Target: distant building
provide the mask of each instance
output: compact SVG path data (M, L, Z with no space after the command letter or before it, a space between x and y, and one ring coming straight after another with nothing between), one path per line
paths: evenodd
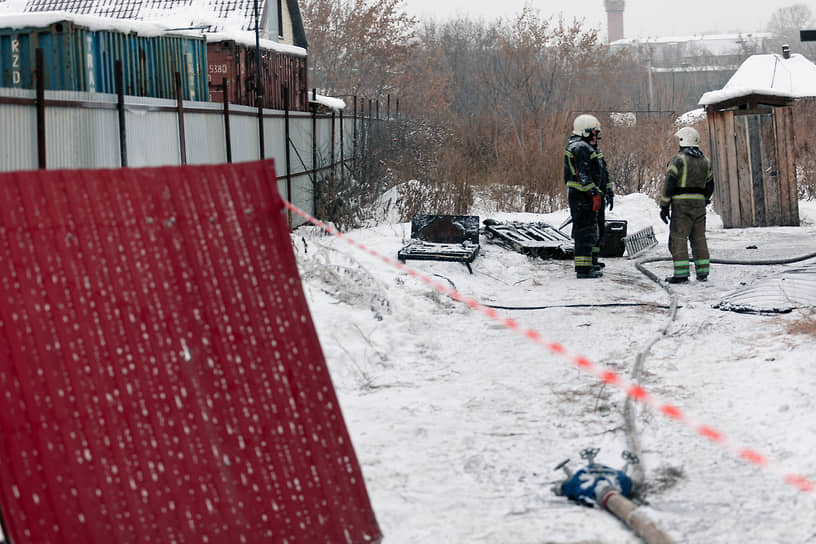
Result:
M774 36L770 33L759 32L752 33L679 36L659 37L643 39L621 39L610 42L610 50L614 52L624 49L635 50L647 55L653 67L671 68L699 65L701 59L716 61L716 65L728 65L732 73L748 55L767 51Z
M746 58L754 54L768 52L772 45L772 33L740 33L729 34L658 37L643 39L622 39L611 42L609 46L612 53L627 52L647 67L648 86L650 90L647 104L641 104L642 109L662 109L683 110L692 108L702 94L710 90L722 88L734 72ZM668 104L661 94L671 94L673 100ZM664 93L661 89L670 90L670 93Z

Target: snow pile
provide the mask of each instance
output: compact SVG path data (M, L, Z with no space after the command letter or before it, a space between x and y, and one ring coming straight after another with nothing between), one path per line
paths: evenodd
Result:
M698 108L680 115L675 121L675 126L679 127L691 125L706 119L706 114L704 108Z

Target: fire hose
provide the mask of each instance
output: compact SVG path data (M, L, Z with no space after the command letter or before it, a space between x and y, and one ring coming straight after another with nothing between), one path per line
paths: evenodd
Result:
M641 512L638 507L630 498L637 484L644 481L644 470L640 460L641 449L635 419L634 401L628 396L624 408L625 431L628 450L622 453L628 464L620 471L593 462L598 450L589 448L581 452L582 458L589 460L589 464L575 473L566 467L569 458L555 468L565 470L567 479L553 488L554 492L586 505L596 504L613 514L649 544L673 544L674 540L662 529ZM667 334L677 315L677 296L669 286L644 266L649 263L673 260L668 257L641 259L634 264L638 270L666 290L670 297L669 318L656 334L637 355L631 374L632 382L638 383L647 356L654 345ZM816 258L815 252L801 256L781 259L745 260L711 259L711 263L733 265L775 265L788 264Z
M650 263L672 261L672 257L657 257L635 261L635 268L666 290L670 297L670 306L669 318L656 334L637 355L630 377L634 383L639 383L645 360L654 345L667 334L671 325L676 320L677 308L677 296L669 286L644 266ZM645 539L648 544L660 544L671 540L665 540L658 528L649 522L636 519L636 507L618 493L602 497L599 503L625 522ZM635 456L641 457L641 449L635 419L634 401L628 396L624 408L625 431L628 449ZM761 266L790 264L816 258L816 251L801 256L779 259L746 260L740 259L711 259L710 262L715 264ZM634 466L632 478L643 482L644 470L641 462ZM632 518L632 524L627 520Z

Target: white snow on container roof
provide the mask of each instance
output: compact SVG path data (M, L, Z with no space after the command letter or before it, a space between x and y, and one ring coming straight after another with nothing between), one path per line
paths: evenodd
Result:
M150 2L138 2L134 0L123 0L119 3L91 2L81 2L67 0L0 0L0 28L43 28L60 21L69 21L93 31L112 30L126 33L131 32L147 37L170 34L180 34L190 36L204 36L208 42L232 41L254 48L256 43L255 31L245 29L255 22L245 11L253 6L250 0L237 0L233 3L204 0L154 0ZM258 43L262 49L298 56L308 56L305 48L261 38ZM263 0L259 0L259 10L263 7Z
M748 57L722 89L705 93L699 101L699 105L705 106L745 96L756 95L772 96L786 98L816 97L816 65L800 54L792 54L787 59L778 54L764 54Z
M252 31L244 31L234 30L230 32L205 33L205 37L208 42L218 42L231 40L254 49L256 42L255 33ZM307 56L307 52L305 48L292 45L284 44L265 39L260 39L259 43L261 50L271 50L298 56Z
M114 31L124 33L134 33L141 36L148 37L171 34L182 34L189 35L189 33L177 32L168 32L168 27L157 23L133 20L115 19L91 15L81 15L65 12L46 12L30 14L19 14L5 15L0 11L0 28L9 29L45 28L55 23L70 21L76 25L92 31Z

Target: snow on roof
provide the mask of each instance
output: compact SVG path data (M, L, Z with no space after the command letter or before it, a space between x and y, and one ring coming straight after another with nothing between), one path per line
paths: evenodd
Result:
M0 28L20 29L25 28L44 28L58 22L69 21L93 31L115 31L125 33L134 33L141 36L150 37L161 35L176 34L191 36L199 36L203 34L208 42L233 41L249 47L254 47L256 42L254 31L241 30L238 25L228 25L228 29L221 32L202 32L207 27L214 27L217 20L212 12L191 13L192 7L177 9L163 17L158 12L142 9L140 17L122 18L97 13L93 14L61 11L23 12L20 7L25 6L26 0L0 0ZM271 50L295 56L307 56L306 49L261 38L258 43L262 49ZM193 25L189 24L191 20L198 21Z
M235 30L230 32L223 32L205 33L205 37L208 42L218 42L231 40L243 45L254 48L256 43L255 35L254 31L241 31ZM307 53L306 49L302 47L280 43L265 39L260 39L259 43L261 50L272 50L291 55L306 57Z
M92 15L82 15L64 12L20 13L5 16L0 10L0 28L11 29L36 28L45 28L55 23L68 21L92 31L115 31L125 33L134 33L141 36L150 37L168 34L169 27L158 23L123 19L113 19L105 17Z
M800 54L791 54L788 59L778 54L764 54L750 56L739 68L721 90L707 92L700 98L699 105L705 106L754 94L784 98L816 97L816 65Z
M117 19L131 19L160 22L172 27L206 26L216 32L227 30L246 30L254 28L254 0L71 0L9 0L8 4L14 4L14 8L21 12L32 13L61 11L84 15L94 15ZM263 10L265 0L257 0L260 14Z
M346 107L346 103L341 99L321 95L317 94L314 98L310 92L309 97L310 97L309 101L315 103L323 105L334 110L344 110Z

